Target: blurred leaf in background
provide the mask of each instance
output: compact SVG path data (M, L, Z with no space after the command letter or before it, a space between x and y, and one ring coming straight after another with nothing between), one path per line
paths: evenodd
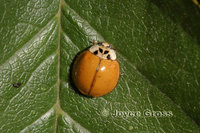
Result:
M167 1L149 0L135 1L137 0L116 1L98 0L80 0L76 1L72 0L37 0L25 0L23 1L0 1L0 132L103 132L199 132L200 118L200 40L200 9L191 1ZM81 51L90 46L90 40L106 41L110 43L117 49L117 53L123 75L114 91L105 96L97 98L89 98L81 95L73 85L70 75L71 70L71 66L76 55ZM15 84L21 84L18 88Z

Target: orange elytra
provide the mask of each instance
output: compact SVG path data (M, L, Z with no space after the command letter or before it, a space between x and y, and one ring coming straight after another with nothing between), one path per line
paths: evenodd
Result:
M72 78L76 87L78 88L81 93L87 96L96 97L102 96L110 92L114 89L117 84L119 78L120 72L120 68L119 64L117 60L115 51L112 49L111 45L106 42L98 42L94 41L92 46L78 55L73 65L72 72Z

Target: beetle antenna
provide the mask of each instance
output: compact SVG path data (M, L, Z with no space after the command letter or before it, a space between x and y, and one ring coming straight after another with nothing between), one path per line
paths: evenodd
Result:
M120 49L116 48L113 47L111 48L117 51Z
M95 40L93 40L91 41L88 42L93 44L93 45L97 44L97 41Z
M97 44L97 41L95 40L93 40L92 44L93 42L93 45Z

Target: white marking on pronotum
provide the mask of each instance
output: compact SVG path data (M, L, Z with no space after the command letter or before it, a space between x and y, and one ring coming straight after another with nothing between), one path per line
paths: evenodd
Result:
M104 43L94 43L94 45L89 48L89 51L102 59L107 59L116 60L116 53L111 47L111 45L106 42L102 42Z

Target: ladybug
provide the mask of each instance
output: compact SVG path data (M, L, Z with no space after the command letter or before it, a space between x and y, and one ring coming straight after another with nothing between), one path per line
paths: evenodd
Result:
M93 41L93 45L88 49L84 51L77 56L73 65L72 72L72 78L74 82L75 85L81 93L87 96L93 97L97 97L102 96L110 92L114 89L117 84L119 78L120 72L120 66L118 61L117 60L116 53L112 46L106 42L99 42Z

